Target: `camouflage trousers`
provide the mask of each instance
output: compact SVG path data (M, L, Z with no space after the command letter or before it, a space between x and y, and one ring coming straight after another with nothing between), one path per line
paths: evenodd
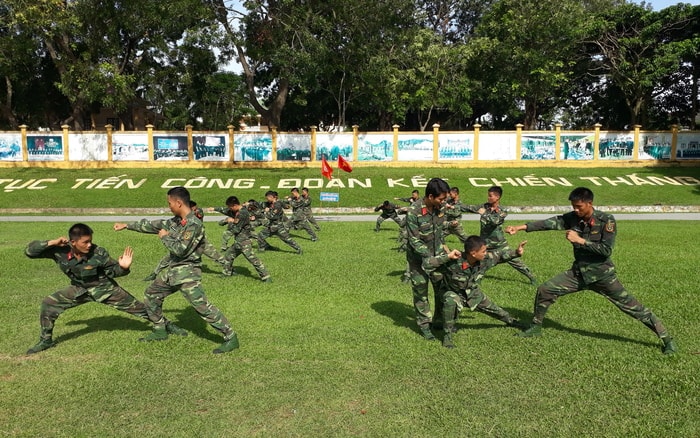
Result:
M660 337L668 336L668 332L659 318L648 308L641 303L633 296L627 292L614 273L606 278L587 284L579 274L571 269L557 275L538 287L534 307L533 324L541 324L549 307L561 296L587 289L601 294L625 313L641 322Z
M218 263L222 265L226 262L224 258L209 241L205 239L202 246L202 250L201 254L206 256L210 258ZM154 270L154 274L158 275L161 271L169 266L171 260L170 255L166 255L160 260L158 265Z
M413 301L417 324L420 329L428 328L433 321L433 315L443 316L443 295L447 287L445 280L437 277L438 273L434 273L430 275L423 270L420 259L416 261L408 257L408 271L412 287ZM429 282L432 283L434 296L435 308L435 312L431 312L431 307L429 299Z
M227 229L223 232L222 236L221 245L222 250L223 250L229 246L228 244L230 240L234 237L234 232L228 229Z
M201 272L200 268L195 268L192 277L179 284L169 284L171 281L164 271L147 289L145 293L145 305L149 320L153 323L155 328L164 328L167 321L162 313L162 306L165 298L179 290L203 320L207 322L227 340L233 337L235 333L226 317L216 306L209 302L201 285Z
M499 320L507 324L511 323L515 320L510 313L505 310L492 301L488 296L483 293L479 287L477 287L460 293L465 306L473 311L477 311Z
M459 220L454 220L450 221L445 221L443 228L443 237L450 235L456 235L460 241L460 242L464 243L468 237L468 236L464 230L462 225Z
M397 216L389 217L385 217L380 215L377 219L376 222L375 231L379 231L381 223L382 223L386 220L390 219L397 223L400 227L403 226L403 221Z
M312 239L316 240L317 236L312 228L310 223L305 216L298 217L292 217L292 228L296 230L297 229L303 229L309 234Z
M226 275L231 275L235 258L242 254L246 259L255 269L262 280L266 280L270 276L263 263L254 252L252 246L252 241L249 239L243 239L239 241L237 239L232 246L227 251L224 258L224 269L223 273Z
M282 224L278 225L274 225L265 227L259 232L257 236L258 244L258 248L262 250L268 249L269 245L266 240L269 236L275 236L279 237L282 241L294 249L297 250L301 249L299 245L292 239L286 227Z
M112 307L138 317L148 320L148 316L145 305L121 287L115 285L109 290L101 290L99 296L95 297L87 289L76 286L70 286L45 297L40 306L40 313L41 339L51 339L55 322L61 313L68 309L90 302L98 302Z
M310 224L314 227L316 231L320 231L320 227L317 222L313 215L311 213L307 212L306 214L305 212L305 217Z

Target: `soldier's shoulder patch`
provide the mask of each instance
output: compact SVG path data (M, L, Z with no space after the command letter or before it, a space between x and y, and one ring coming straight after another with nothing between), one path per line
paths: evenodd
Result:
M615 221L611 220L608 220L607 224L606 222L605 230L608 232L615 232Z
M183 239L186 240L190 240L192 237L192 232L190 231L186 231L183 235Z
M469 266L468 262L467 261L463 261L462 264L462 270L466 270Z
M424 215L428 214L427 213L427 208L425 207L424 206L421 210L421 214Z

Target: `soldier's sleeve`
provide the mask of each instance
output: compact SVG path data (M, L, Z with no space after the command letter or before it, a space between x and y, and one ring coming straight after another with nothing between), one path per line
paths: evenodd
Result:
M96 255L100 261L100 266L103 270L105 274L108 278L115 278L127 275L130 273L130 269L125 269L120 266L117 260L111 257L107 251L107 250L101 247L97 247L95 250Z
M406 227L408 238L408 242L412 249L419 255L424 258L430 257L430 252L427 247L427 246L420 238L420 233L418 221L418 218L415 213L409 211L406 217Z
M480 208L482 208L482 205L472 205L462 204L460 208L461 211L466 212L478 214Z
M609 215L605 224L602 224L602 229L600 235L600 240L598 240L591 235L582 246L592 253L607 257L610 257L615 243L615 238L617 229L615 219L612 215Z
M378 206L374 208L374 211L377 212L381 209L381 206Z
M225 214L227 213L228 209L228 207L214 207L214 211L218 213Z
M424 257L422 260L422 266L425 271L428 272L432 271L450 261L447 253L444 253L436 256Z
M560 215L543 220L531 222L526 224L526 232L540 231L555 230L563 230L568 229L564 216Z
M509 262L509 261L518 257L516 250L511 249L507 250L499 249L494 249L496 250L489 251L484 259L481 263L484 270L488 269L498 264L505 263Z
M194 252L204 236L203 227L201 222L192 220L188 220L182 233L177 234L173 233L163 236L161 240L172 255L183 258Z
M127 224L127 229L130 230L150 234L157 234L161 229L166 228L166 220L161 219L150 221L146 219L143 219L139 221Z
M25 250L25 255L30 258L52 258L54 251L48 245L48 240L35 240L30 242L27 246Z

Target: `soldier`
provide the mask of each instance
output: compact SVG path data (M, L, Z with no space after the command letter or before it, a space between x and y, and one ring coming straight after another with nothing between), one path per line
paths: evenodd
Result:
M24 253L30 258L44 258L53 259L66 276L70 277L71 285L44 298L40 308L40 320L41 330L39 342L28 350L26 354L34 354L52 347L56 344L52 338L54 325L59 315L68 309L89 302L99 302L144 319L149 320L144 304L118 285L114 278L128 275L133 258L132 247L126 247L118 261L112 258L107 250L92 243L93 231L88 225L77 223L70 227L67 238L62 236L52 240L36 240L29 243ZM166 320L165 329L172 334L187 335L185 331Z
M229 224L228 219L234 217L234 213L228 205L225 207L214 207L207 210L210 212L215 212L223 214L227 217L219 221L218 224L220 226L225 226L226 228L222 234L221 247L221 251L226 252L229 246L228 243L233 237L233 233Z
M205 236L202 243L199 247L201 254L207 256L221 265L224 266L225 262L224 258L206 238ZM170 256L166 254L159 262L159 263L152 273L145 277L143 281L152 281L156 279L159 272L167 267L170 262ZM199 207L195 201L190 201L190 206L195 215L203 222L204 211Z
M480 235L487 243L487 249L490 251L510 251L502 226L509 212L499 203L502 196L502 188L498 186L493 186L488 189L487 202L480 205L469 205L462 207L468 212L480 214ZM533 286L538 285L537 280L531 270L521 259L517 257L506 262L512 267L527 277Z
M440 256L424 259L424 269L429 272L443 264L447 269L445 276L448 285L447 290L443 295L443 308L444 330L443 346L450 349L455 347L452 336L455 331L457 316L465 306L504 322L508 326L522 329L526 327L506 311L492 301L481 291L480 284L486 271L497 264L506 262L523 254L525 241L521 242L516 250L498 251L487 251L486 241L478 236L469 236L465 241L463 253L454 257L454 251Z
M309 222L307 216L304 211L304 206L306 202L301 196L297 187L291 189L291 196L286 198L292 209L292 215L291 220L293 229L303 229L310 235L311 241L316 242L318 239Z
M446 290L443 276L444 267L437 268L429 274L423 269L423 261L428 258L442 255L446 253L443 243L442 233L444 221L442 206L449 191L449 186L443 179L433 178L426 185L424 198L410 207L406 217L406 228L408 236L408 242L406 254L412 289L414 307L416 314L416 321L421 333L426 340L435 340L435 336L431 331L431 324L433 320L428 294L428 281L432 282L435 302L435 315L442 315L442 293Z
M451 234L457 236L462 244L464 244L468 236L466 234L461 223L462 217L462 213L468 211L468 207L461 203L459 196L459 187L451 187L449 195L445 205L445 216L444 237Z
M256 270L262 281L267 282L271 282L272 280L263 263L256 255L253 251L251 240L251 229L248 210L241 205L239 199L235 196L230 196L226 201L227 208L233 213L232 217L227 218L228 228L234 237L234 244L226 251L225 258L223 276L231 276L236 275L233 269L233 263L236 257L241 254L251 263Z
M390 219L394 221L401 227L402 225L402 220L398 216L398 211L402 208L386 200L383 203L375 207L374 210L376 212L382 211L381 212L376 221L375 232L379 232L381 223L386 220Z
M320 231L320 227L315 219L313 215L311 204L311 199L309 195L309 189L303 186L301 196L304 201L302 208L305 215L310 224L314 227L316 231Z
M574 260L571 269L557 275L538 287L535 300L532 326L517 335L524 337L540 336L542 332L542 324L548 308L561 296L587 289L592 290L604 296L625 313L638 320L654 332L663 341L663 354L674 354L677 350L676 344L659 318L627 291L617 278L614 264L610 258L614 246L617 229L614 216L594 209L593 204L593 193L589 188L579 187L570 193L568 198L574 211L544 220L506 228L506 232L513 234L523 230L527 232L553 230L566 230L566 239L573 244Z
M149 221L145 219L132 223L115 223L113 228L116 232L125 229L144 233L157 234L171 255L168 267L161 271L145 292L145 304L149 319L155 325L152 333L140 340L145 341L158 341L167 339L168 335L162 310L163 301L166 297L179 290L199 315L224 337L224 342L217 348L213 350L214 354L225 353L239 348L239 342L236 334L225 315L207 299L201 284L201 252L199 248L205 236L203 224L190 207L190 194L185 187L174 187L167 192L168 205L174 217L168 219Z
M419 190L413 190L411 195L412 196L407 198L403 197L395 197L394 200L396 200L404 202L408 202L411 206L413 205L420 200L420 194Z
M266 238L274 235L278 237L285 243L296 250L297 254L302 254L302 249L290 236L285 223L286 216L284 212L282 204L277 199L277 192L269 191L265 193L266 201L263 206L264 210L264 214L267 221L263 228L258 234L258 247L260 251L264 251L270 247L266 240Z

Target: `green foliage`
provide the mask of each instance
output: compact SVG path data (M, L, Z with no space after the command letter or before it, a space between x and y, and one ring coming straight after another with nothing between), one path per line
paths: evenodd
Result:
M210 354L222 339L204 323L178 293L165 300L165 314L191 333L188 337L147 344L136 340L149 332L148 324L93 302L67 311L58 319L55 331L56 347L31 357L22 355L38 335L38 307L42 298L67 282L50 260L30 260L21 254L29 239L63 236L70 223L5 223L0 232L0 272L15 272L2 278L0 357L3 395L0 413L7 436L389 436L589 436L693 436L699 428L697 354L700 349L695 276L700 228L686 222L620 221L615 257L623 284L659 315L677 340L681 351L676 357L663 357L659 342L650 331L592 292L575 293L558 301L549 311L542 339L518 339L513 330L481 314L464 311L460 318L453 351L422 340L415 328L410 288L399 280L405 266L404 255L395 251L396 226L374 233L372 223L321 222L320 242L310 243L302 233L294 232L305 253L298 257L273 238L270 242L283 249L260 254L276 281L264 285L244 260L236 260L236 278L218 278L219 266L205 259L204 284L209 299L230 317L241 341L241 350L225 355ZM135 249L133 272L119 283L140 299L147 284L141 280L165 253L156 235L111 231L111 223L93 223L95 241L117 256L127 244ZM506 265L489 271L482 289L495 301L523 320L530 316L534 291L521 275ZM570 267L571 249L560 232L512 236L529 240L524 258L541 280ZM218 243L221 227L207 226L210 241ZM684 241L683 250L669 250L667 242ZM477 221L464 223L468 233L477 231Z

